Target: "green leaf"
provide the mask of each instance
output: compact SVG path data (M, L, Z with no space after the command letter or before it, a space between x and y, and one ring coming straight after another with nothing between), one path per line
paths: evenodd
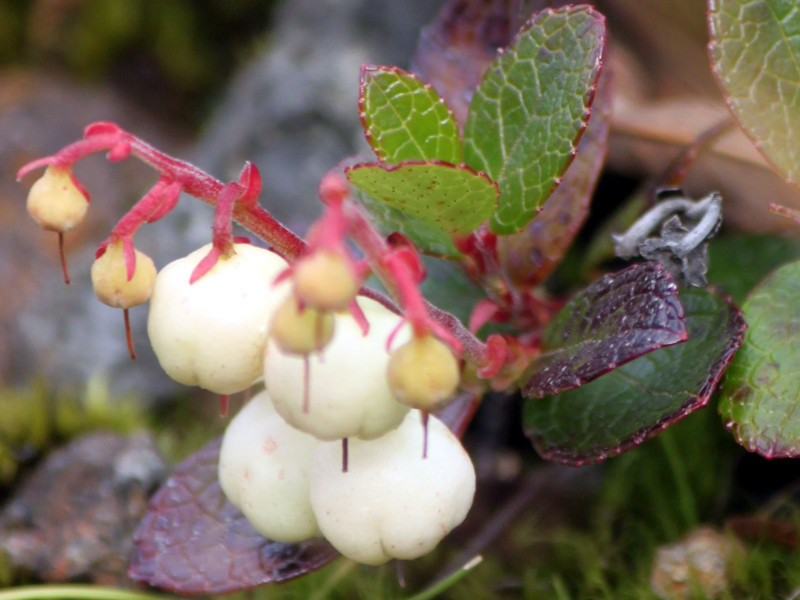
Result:
M800 262L793 262L778 269L753 291L742 308L749 325L742 348L729 370L720 405L720 412L727 426L741 445L768 458L795 457L800 454L800 388Z
M387 165L383 163L373 163L357 165L346 169L347 178L364 193L429 224L450 235L467 234L478 228L494 212L498 193L496 185L487 177L468 168L437 162L406 162L399 165Z
M745 325L740 312L733 304L706 290L693 290L680 293L686 312L686 321L690 336L687 342L651 352L577 389L542 399L531 399L526 402L524 412L525 429L540 453L547 458L574 465L601 461L638 445L707 403L718 381L740 344Z
M387 236L395 232L402 234L411 240L419 251L430 256L457 260L464 257L458 250L449 236L438 228L392 207L385 203L374 199L355 188L356 195L365 209L372 224L382 233Z
M577 155L566 171L561 184L550 196L539 213L523 230L515 235L498 237L498 252L503 269L517 286L531 288L544 281L562 260L588 215L591 199L605 159L610 126L611 88L608 74L600 78L591 118L578 146Z
M713 68L724 89L727 102L737 119L769 160L790 183L800 184L800 146L797 142L800 131L800 11L796 2L784 0L709 0L711 36L710 50Z
M463 160L463 151L459 130L451 111L433 87L423 82L415 75L398 68L364 65L361 72L360 111L367 139L379 159L394 164L409 160L438 160L453 164L460 164Z
M474 95L465 127L465 163L477 170L486 172L498 184L501 194L499 207L491 221L492 231L504 234L515 233L529 222L559 183L562 175L574 156L577 144L584 129L601 65L605 32L604 17L584 6L542 11L535 15L508 49L497 56Z
M533 11L532 3L513 7L507 2L486 2L473 0L466 2L446 2L431 24L421 32L416 52L412 60L412 70L435 87L451 108L457 121L463 125L468 113L470 99L499 48L509 45L514 35L521 27Z
M739 233L720 236L713 239L708 247L709 265L708 279L710 284L720 291L732 297L735 302L743 303L748 293L772 271L782 265L800 258L800 242L794 237L788 237L775 234L746 234Z

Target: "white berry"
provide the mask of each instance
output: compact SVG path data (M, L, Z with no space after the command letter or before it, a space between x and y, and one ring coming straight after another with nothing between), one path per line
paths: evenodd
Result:
M150 302L148 333L153 348L163 369L175 380L186 385L196 385L219 394L232 394L248 388L261 376L269 326L273 313L289 293L288 283L272 285L276 278L287 267L287 263L273 252L246 244L235 244L233 256L223 257L201 278L190 284L190 278L196 266L210 252L210 244L168 265L159 272Z
M399 425L409 409L395 400L389 387L386 372L389 356L387 349L388 336L401 324L401 318L373 300L359 297L357 301L370 324L369 333L365 336L356 322L349 313L336 313L333 337L321 351L303 358L283 352L272 339L268 344L264 365L264 381L277 411L293 426L324 440L335 440L347 437L374 438ZM404 325L393 341L399 345L410 338L409 326Z
M394 558L413 559L430 552L443 537L464 520L471 506L475 489L475 472L470 459L458 440L443 423L433 416L429 417L427 458L422 458L423 436L420 413L415 410L410 413L398 428L375 440L348 440L348 471L342 471L342 445L338 442L321 442L312 459L310 484L311 504L323 535L342 554L360 563L376 565Z
M276 413L266 392L262 392L251 399L227 427L221 447L218 472L220 485L228 500L241 511L256 530L270 540L293 543L321 535L309 500L309 476L311 457L318 442L314 437L292 428Z

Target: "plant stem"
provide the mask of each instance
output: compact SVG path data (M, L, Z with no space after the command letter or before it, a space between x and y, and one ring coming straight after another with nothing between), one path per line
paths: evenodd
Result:
M41 585L17 587L0 592L0 600L116 600L164 600L170 596L159 595L107 587L79 584L65 584L63 585Z
M481 555L477 555L459 569L451 574L447 577L415 595L406 600L430 600L437 597L442 593L464 577L483 560Z
M698 513L698 509L691 488L687 472L683 460L677 448L673 437L669 435L660 435L658 437L666 458L676 486L678 499L678 505L687 527L692 528L697 525Z
M344 206L347 218L351 221L350 234L354 242L364 251L372 271L378 278L393 298L397 298L401 295L396 282L392 276L376 258L388 255L390 249L383 238L373 229L371 225L358 209L347 202ZM433 305L423 298L419 298L424 305L419 309L425 311L430 318L449 332L462 346L462 357L469 362L481 366L487 364L489 357L489 352L487 346L467 329L459 319Z
M347 575L359 564L347 558L315 591L313 595L308 598L308 600L322 600L328 597L329 592Z

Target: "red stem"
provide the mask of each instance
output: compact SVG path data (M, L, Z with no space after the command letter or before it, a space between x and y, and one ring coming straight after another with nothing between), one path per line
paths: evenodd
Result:
M123 310L126 339L128 349L131 362L132 361L136 361L136 356L133 341L128 308L123 309Z
M86 127L85 138L67 146L54 155L28 163L17 174L18 179L35 169L50 165L70 166L89 155L105 151L113 152L115 148L125 147L127 151L156 170L164 177L178 183L185 192L215 207L224 183L194 166L161 152L139 138L110 123L96 123ZM257 204L244 203L233 208L233 219L269 244L278 252L289 259L296 259L306 248L305 242L283 225Z
M133 155L159 172L163 179L179 184L183 191L213 206L218 204L224 183L193 165L163 153L139 138L110 123L95 123L86 128L83 139L65 147L55 155L34 161L24 166L18 173L18 179L35 169L50 165L69 167L83 158L99 152L108 151L110 160L118 160ZM280 223L262 207L254 202L238 202L233 205L232 219L269 244L287 259L294 260L306 251L307 243ZM392 250L351 202L344 201L343 206L348 220L351 237L365 253L372 270L395 298L399 297L399 289L390 272L380 264L380 259ZM488 362L489 354L487 346L479 340L455 317L432 305L420 296L420 305L431 319L449 331L463 346L463 358L472 363L482 365Z
M350 224L349 231L351 238L364 252L372 270L393 297L400 298L400 291L394 278L395 274L388 271L379 259L391 251L388 245L383 238L372 226L359 210L349 202L345 202L343 206L345 214ZM419 300L429 318L443 327L462 345L462 357L469 362L479 365L485 365L489 359L488 347L467 329L459 319L447 312L431 304L420 295ZM408 306L402 306L407 310Z
M65 253L64 242L64 233L60 231L57 232L58 240L58 248L60 260L64 281L66 285L70 285L70 280L68 267Z

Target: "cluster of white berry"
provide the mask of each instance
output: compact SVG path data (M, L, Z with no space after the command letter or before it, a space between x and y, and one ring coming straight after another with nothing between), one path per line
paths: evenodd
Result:
M428 552L467 515L474 494L475 476L471 461L454 435L435 417L428 418L426 434L420 412L399 401L391 380L400 381L400 389L418 387L426 371L437 372L426 356L427 367L409 374L407 352L389 351L387 341L391 335L399 350L416 347L409 327L398 316L376 301L360 297L356 300L369 325L367 334L347 311L326 309L330 299L324 288L302 295L303 309L298 310L300 292L286 280L274 285L276 278L289 267L283 259L267 250L237 243L232 256L223 258L200 279L189 284L191 274L210 248L204 248L164 268L157 277L151 303L148 329L152 344L165 370L176 380L226 394L241 391L262 378L266 389L255 396L231 422L224 437L219 464L220 487L260 533L276 541L297 542L322 534L343 554L363 563L376 564L395 558L411 559ZM449 396L458 380L455 358L448 351L444 362ZM426 457L422 456L424 436L428 435ZM315 282L332 280L318 273ZM316 307L308 306L309 296L314 296Z
M467 515L475 490L475 469L459 441L441 421L428 414L452 397L459 383L458 361L448 347L424 328L415 328L380 302L357 295L361 282L355 264L337 242L321 242L291 265L275 252L243 243L232 243L224 251L211 243L157 272L150 258L133 248L132 235L113 234L99 249L91 274L96 296L108 305L125 309L149 301L148 335L162 368L177 382L201 387L225 396L262 384L265 389L252 398L230 424L223 439L218 478L226 496L261 534L275 541L296 542L322 535L345 556L366 564L379 564L392 558L413 559L428 552ZM67 169L49 168L29 195L29 211L43 227L62 233L81 220L88 201Z

